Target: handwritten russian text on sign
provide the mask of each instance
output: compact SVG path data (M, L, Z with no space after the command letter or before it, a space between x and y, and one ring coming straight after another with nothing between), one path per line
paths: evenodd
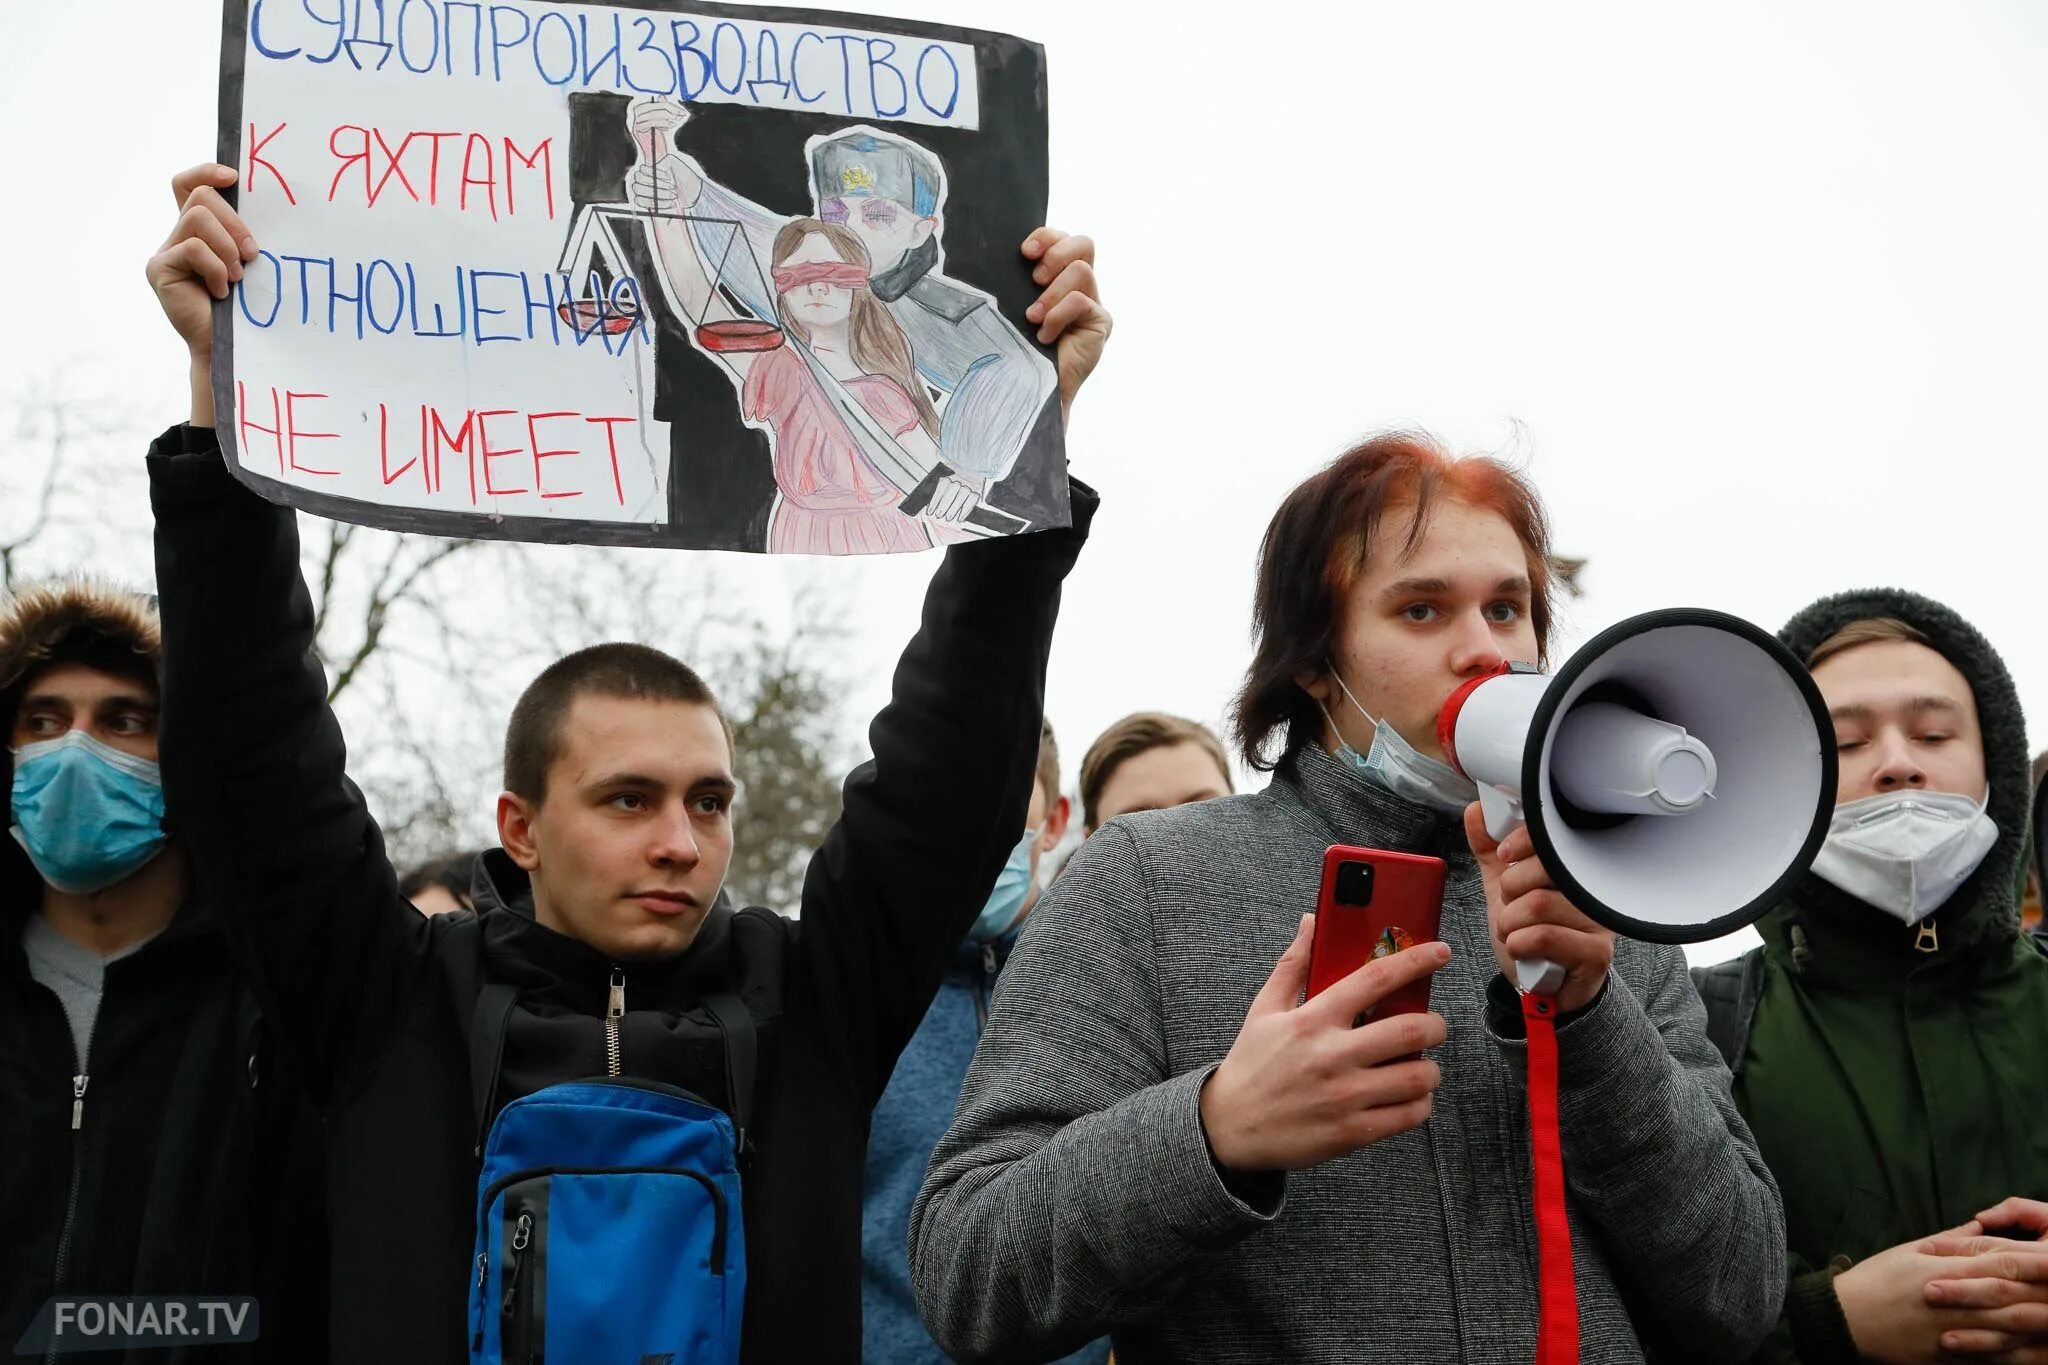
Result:
M229 0L222 86L222 156L240 171L239 207L262 249L225 305L215 369L224 448L241 476L271 497L329 516L433 533L825 553L902 551L1067 523L1055 370L1021 321L1034 291L1016 247L1041 218L1045 192L1043 54L1013 37L864 17L703 5L630 7L411 0Z

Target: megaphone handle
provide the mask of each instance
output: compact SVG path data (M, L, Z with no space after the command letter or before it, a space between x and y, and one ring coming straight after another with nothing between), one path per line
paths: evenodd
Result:
M1491 784L1477 783L1482 813L1489 835L1496 841L1504 840L1524 820L1520 797ZM1516 983L1521 992L1530 994L1553 995L1562 987L1566 971L1559 965L1544 959L1518 959L1515 964Z
M1497 842L1505 839L1512 830L1524 821L1520 798L1500 788L1483 783L1477 784L1482 813L1489 835Z

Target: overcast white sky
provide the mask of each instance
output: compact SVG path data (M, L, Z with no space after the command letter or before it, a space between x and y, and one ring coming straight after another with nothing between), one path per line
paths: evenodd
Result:
M1052 223L1094 235L1117 335L1073 416L1072 468L1104 493L1104 509L1064 606L1048 697L1072 778L1086 740L1124 711L1156 706L1216 722L1241 674L1256 540L1283 492L1362 432L1417 423L1468 449L1517 446L1552 509L1560 548L1593 561L1564 625L1566 646L1633 612L1679 603L1721 607L1772 628L1822 592L1890 582L1944 599L1987 631L2018 677L2037 745L2048 740L2048 638L2037 584L2048 489L2043 399L2048 387L2048 6L1973 0L1926 3L1363 3L1255 6L934 0L863 8L1021 34L1047 47L1051 90ZM141 280L140 265L169 226L168 174L213 150L219 6L200 0L107 0L87 7L0 0L0 129L12 188L0 243L17 272L15 326L0 334L2 383L68 368L76 390L125 392L166 424L181 414L181 357ZM857 713L877 706L935 558L844 565L861 598ZM778 595L788 567L724 555L720 574ZM677 554L679 575L711 561Z

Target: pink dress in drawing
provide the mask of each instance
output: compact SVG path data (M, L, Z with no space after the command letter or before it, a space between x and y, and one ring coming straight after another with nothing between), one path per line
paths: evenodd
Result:
M904 494L876 470L858 447L805 362L787 346L757 355L745 380L741 405L748 420L768 422L773 435L775 479L780 492L768 526L768 550L779 553L862 554L925 549L933 542L921 523L896 509ZM911 399L894 379L883 376L863 376L842 382L883 429L898 437L917 427L919 418Z

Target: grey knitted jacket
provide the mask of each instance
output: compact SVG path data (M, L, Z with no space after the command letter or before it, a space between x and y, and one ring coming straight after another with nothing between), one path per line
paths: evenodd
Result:
M966 1361L1044 1361L1111 1329L1119 1362L1525 1362L1533 1357L1538 1301L1520 1010L1491 955L1479 872L1457 823L1384 792L1312 745L1262 792L1112 821L1079 852L1039 906L1004 974L950 1130L935 1152L911 1220L911 1265L922 1313L939 1343ZM1622 941L1603 996L1560 1029L1561 1113L1585 1361L1740 1360L1774 1323L1786 1285L1780 1197L1737 1110L1680 950ZM1218 1178L1199 1121L1198 1094L1317 893L1323 850L1334 842L1429 853L1449 861L1442 931L1455 957L1433 980L1432 1006L1449 1024L1433 1118L1422 1128L1276 1182L1264 1208L1245 1204Z

